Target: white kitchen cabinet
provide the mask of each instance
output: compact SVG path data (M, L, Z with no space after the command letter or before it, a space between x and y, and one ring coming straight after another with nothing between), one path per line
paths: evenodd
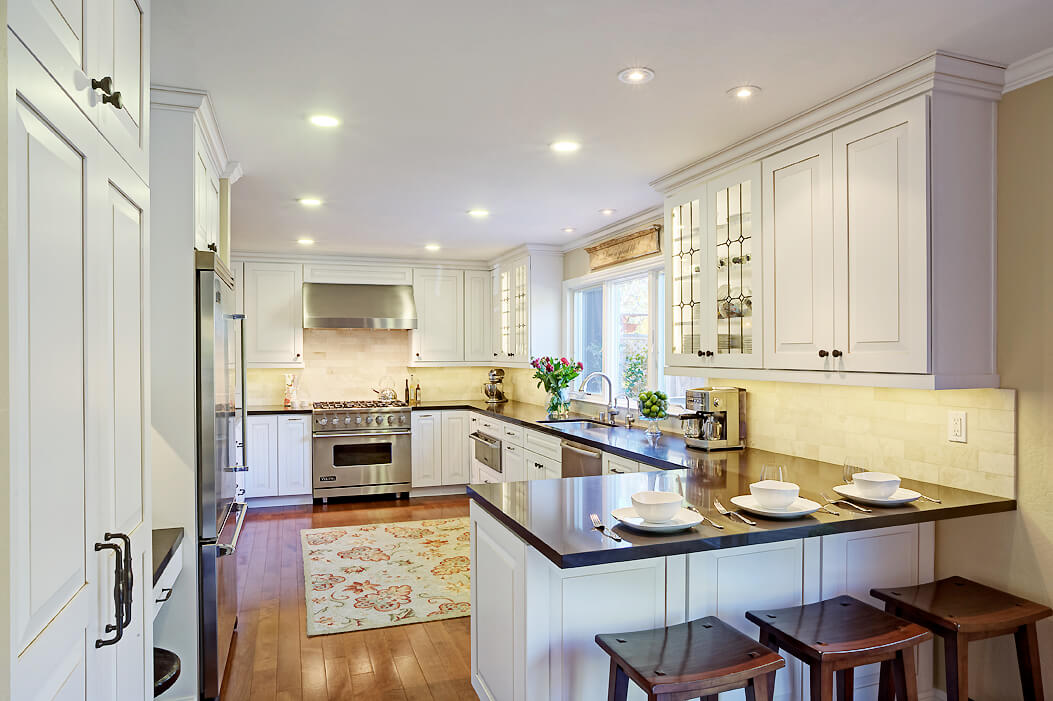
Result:
M412 360L425 362L446 361L458 362L465 360L465 334L464 270L425 269L417 268L413 274L414 297L417 313L417 327L412 333Z
M444 411L441 415L441 484L446 485L468 484L471 480L472 442L468 437L471 431L470 422L470 411Z
M528 477L527 471L526 452L522 447L508 443L502 443L502 474L504 482L509 482L526 481Z
M411 415L412 441L412 487L426 487L442 485L442 412L424 412L414 411Z
M464 275L464 357L465 361L488 362L492 361L492 334L491 330L492 312L491 271L486 270L465 270Z
M492 357L501 364L526 367L533 356L556 355L560 352L562 277L561 257L552 251L530 250L525 254L519 253L506 260L499 262L495 270L495 317Z
M251 367L303 367L302 265L292 263L245 262L244 287L245 311L245 351L246 363Z
M606 475L613 474L619 474L634 473L639 471L639 463L635 461L605 452L602 455L602 474Z
M764 234L763 238L765 293L768 297L764 313L766 347L765 366L772 368L829 370L833 359L828 355L834 346L834 268L831 182L832 140L830 135L824 135L767 158L763 163Z
M561 478L561 461L533 452L525 449L524 454L526 479L530 480L543 479L557 479Z
M310 413L299 415L277 415L277 492L279 496L292 496L312 493L312 430Z
M244 473L244 497L249 498L278 496L279 482L278 416L273 414L265 415L249 415L246 419L247 430L245 451L247 472Z
M219 228L219 181L218 170L209 153L203 132L197 127L195 135L194 180L195 245L198 250L218 250Z
M304 263L304 283L391 285L413 285L413 268L408 266L376 263L357 263L349 262L340 264L320 263Z

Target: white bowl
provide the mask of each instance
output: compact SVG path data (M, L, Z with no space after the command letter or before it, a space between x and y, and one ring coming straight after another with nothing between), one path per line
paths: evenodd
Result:
M676 493L651 491L644 491L632 495L631 499L637 514L647 522L652 523L660 523L669 521L675 517L682 507L683 497Z
M863 472L853 475L852 482L863 497L878 499L888 498L900 487L900 477L889 473L875 472Z
M773 509L783 509L788 507L799 497L799 485L792 483L773 480L763 480L758 482L750 484L750 493L762 507Z

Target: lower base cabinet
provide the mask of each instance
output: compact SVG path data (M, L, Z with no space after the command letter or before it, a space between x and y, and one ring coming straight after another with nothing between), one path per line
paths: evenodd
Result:
M245 451L247 472L241 473L243 480L239 482L246 498L285 496L299 496L310 494L312 490L312 449L311 418L309 414L266 414L246 416L247 431Z
M671 625L713 614L755 638L758 630L744 618L745 610L800 605L847 593L874 604L866 594L872 586L906 586L933 580L934 524L919 524L561 570L473 502L471 508L472 605L471 636L471 683L483 701L601 701L606 698L610 658L594 643L594 635ZM787 655L788 666L777 673L775 700L800 701L809 698L809 682L802 664ZM919 648L919 697L931 696L931 642ZM876 669L863 668L855 675L856 698L876 698ZM744 701L742 690L720 694L721 701ZM630 683L629 700L643 701L645 694Z

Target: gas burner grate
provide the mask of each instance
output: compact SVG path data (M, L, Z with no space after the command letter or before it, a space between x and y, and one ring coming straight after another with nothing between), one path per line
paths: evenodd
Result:
M317 410L369 409L386 408L394 408L407 407L408 403L398 400L368 400L364 401L345 401L323 402L313 402L313 408Z

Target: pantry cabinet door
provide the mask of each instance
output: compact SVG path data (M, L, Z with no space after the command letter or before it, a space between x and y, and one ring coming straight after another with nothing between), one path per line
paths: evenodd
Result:
M463 361L465 357L464 332L464 272L429 269L414 269L414 298L417 311L418 324L413 334L413 361Z
M491 286L491 271L466 270L465 274L465 294L464 336L465 342L464 359L468 361L487 362L493 359L491 341L492 337L491 326L493 308Z
M833 368L831 354L834 340L834 293L831 182L831 136L824 135L763 160L763 266L765 349L764 366L771 368L821 370Z
M448 411L441 414L442 446L441 479L442 485L458 485L470 483L471 453L471 441L468 437L470 430L469 412L461 411Z
M245 451L247 472L245 474L244 485L246 498L278 496L278 424L276 415L249 415L246 419L247 430Z
M244 288L245 300L245 356L248 365L258 367L302 367L303 319L302 290L302 265L285 263L246 263Z
M277 467L278 471L277 488L279 496L289 496L310 494L312 490L312 475L311 426L310 415L285 416L277 416Z
M921 96L836 130L833 134L834 253L835 347L840 353L835 369L877 372L925 373L929 371L929 306L927 180L927 97Z
M147 125L149 117L149 60L150 32L148 0L95 0L98 15L101 19L100 28L97 73L112 77L113 93L120 93L119 103L113 99L98 106L100 129L109 141L143 179L148 179L148 153L149 139Z

